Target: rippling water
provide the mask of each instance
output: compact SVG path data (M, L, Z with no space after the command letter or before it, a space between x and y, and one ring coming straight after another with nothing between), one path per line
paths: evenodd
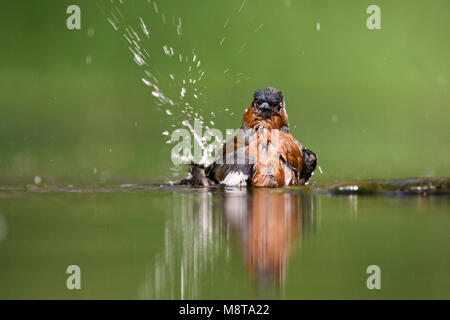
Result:
M90 189L89 193L73 187L58 189L11 189L0 191L0 298L89 298L168 299L262 298L450 298L450 215L447 196L367 196L352 194L336 196L306 188L266 189L188 189L166 186L142 186L124 185L117 188ZM66 285L66 267L77 264L81 270L81 290L67 290ZM368 265L378 265L381 270L381 290L369 290L366 285Z

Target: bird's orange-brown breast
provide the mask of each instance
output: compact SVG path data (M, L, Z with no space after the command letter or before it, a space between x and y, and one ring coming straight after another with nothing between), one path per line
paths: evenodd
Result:
M277 187L287 185L297 184L302 167L302 155L301 146L292 135L281 130L288 127L286 112L274 113L270 119L261 118L255 111L252 105L244 115L243 121L246 126L255 130L255 137L250 143L247 152L256 159L255 170L251 181L252 185L266 187Z
M250 106L252 107L248 108L244 115L243 124L248 127L256 130L262 123L264 120L264 125L268 130L275 129L281 130L288 127L288 122L286 113L284 111L282 112L273 114L270 119L265 119L256 113L254 106Z
M249 146L248 153L255 155L256 161L255 167L256 169L252 178L252 185L266 187L278 187L286 185L293 185L298 183L300 173L302 169L303 160L302 155L301 148L295 139L290 135L278 130L267 131L266 129L260 128L257 133L253 144Z

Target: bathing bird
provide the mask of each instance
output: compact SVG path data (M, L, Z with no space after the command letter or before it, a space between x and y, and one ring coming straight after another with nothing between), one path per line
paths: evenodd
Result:
M312 175L317 163L317 156L311 150L307 149L290 134L288 119L283 92L274 88L268 87L254 92L252 103L245 112L242 125L233 138L224 144L221 151L212 164L207 166L197 165L192 165L190 169L190 177L180 182L184 184L195 186L208 186L218 184L235 186L279 187L293 185L304 185Z

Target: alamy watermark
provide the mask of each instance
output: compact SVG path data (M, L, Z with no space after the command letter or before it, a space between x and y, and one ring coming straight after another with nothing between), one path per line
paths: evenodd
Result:
M377 5L369 5L366 11L367 14L371 15L367 18L366 25L369 30L377 29L381 29L381 10L379 6Z
M67 289L72 290L76 289L79 290L81 289L81 270L79 266L77 265L69 265L66 269L66 273L71 275L67 278L66 283L66 285Z
M77 5L69 5L66 10L66 13L71 15L67 17L66 21L66 25L69 30L75 30L73 29L80 30L81 28L81 10L79 6Z
M221 130L215 128L203 127L202 121L195 120L193 127L186 121L182 122L185 128L179 128L173 131L170 138L170 142L176 144L171 151L171 159L174 165L187 164L209 164L213 162L217 164L235 164L242 165L259 163L262 164L268 164L270 159L277 153L281 153L280 136L285 133L277 129L269 129L262 127L256 129L245 127L238 129L227 129L224 136Z
M377 265L371 265L367 267L366 272L366 273L371 275L366 279L366 285L369 290L373 290L375 289L380 290L381 288L381 270L379 266Z

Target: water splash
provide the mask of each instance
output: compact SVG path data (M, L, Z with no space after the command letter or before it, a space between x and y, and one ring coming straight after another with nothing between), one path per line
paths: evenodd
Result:
M139 18L141 22L141 26L142 30L147 37L148 39L149 37L149 33L148 28L145 24L142 18L140 16Z
M242 4L238 11L238 13L240 13L244 7L247 1L248 0L243 0Z
M112 27L124 40L127 45L131 58L142 71L142 75L139 79L146 87L150 88L151 96L154 100L158 110L170 117L166 120L170 128L185 127L192 133L193 122L197 121L203 124L215 125L214 114L203 116L201 106L207 104L203 82L206 75L200 55L193 49L186 53L180 43L183 39L183 24L182 17L178 16L167 17L158 6L157 2L153 0L148 0L149 10L134 17L123 13L129 9L123 1L111 0L112 9L103 11ZM230 78L230 82L236 85L252 78L241 72L235 72L228 66L223 73ZM163 28L168 29L171 36L161 40L157 33ZM227 17L223 23L223 30L230 30L231 17ZM234 53L238 55L243 53L246 49L247 43L243 43ZM240 15L247 3L247 0L243 0L235 15ZM204 152L208 148L204 141L199 141L194 137ZM219 44L222 48L225 44L226 36L222 34ZM252 27L254 32L260 31L264 25L260 24ZM234 116L228 107L225 113L230 116ZM157 70L158 66L164 66L165 70ZM168 140L168 145L175 142ZM161 18L155 20L155 16ZM145 21L151 21L150 25ZM225 110L218 110L219 113ZM208 130L208 126L203 126Z
M161 45L162 52L169 60L176 56L179 63L183 65L184 72L178 67L169 62L175 69L169 71L167 77L160 78L166 71L161 73L154 69L155 63L151 63L156 60L160 64L159 56L153 47L157 46L157 41L152 40L152 31L148 24L144 21L147 19L143 16L137 17L138 28L135 28L124 19L122 21L118 18L123 16L117 6L124 5L115 3L115 9L111 10L108 19L115 30L122 31L123 37L127 43L133 60L139 67L143 68L144 74L141 80L146 86L150 87L152 96L157 99L156 104L164 109L167 115L172 116L170 120L177 122L170 125L170 127L176 127L176 125L182 125L183 121L205 121L197 110L199 105L203 104L203 99L199 100L204 96L202 84L200 82L205 78L205 70L202 69L202 62L198 54L193 48L190 54L184 53L176 49L175 46L169 44L169 38L165 43ZM174 35L182 38L182 17L173 17ZM158 7L156 1L148 1L152 7L155 14L161 16L162 23L166 25L166 16ZM179 95L175 98L171 97L173 90L177 88ZM170 106L178 108L175 113L166 106ZM186 115L185 119L179 119L179 115ZM164 80L159 84L160 79ZM115 14L117 11L119 15Z

